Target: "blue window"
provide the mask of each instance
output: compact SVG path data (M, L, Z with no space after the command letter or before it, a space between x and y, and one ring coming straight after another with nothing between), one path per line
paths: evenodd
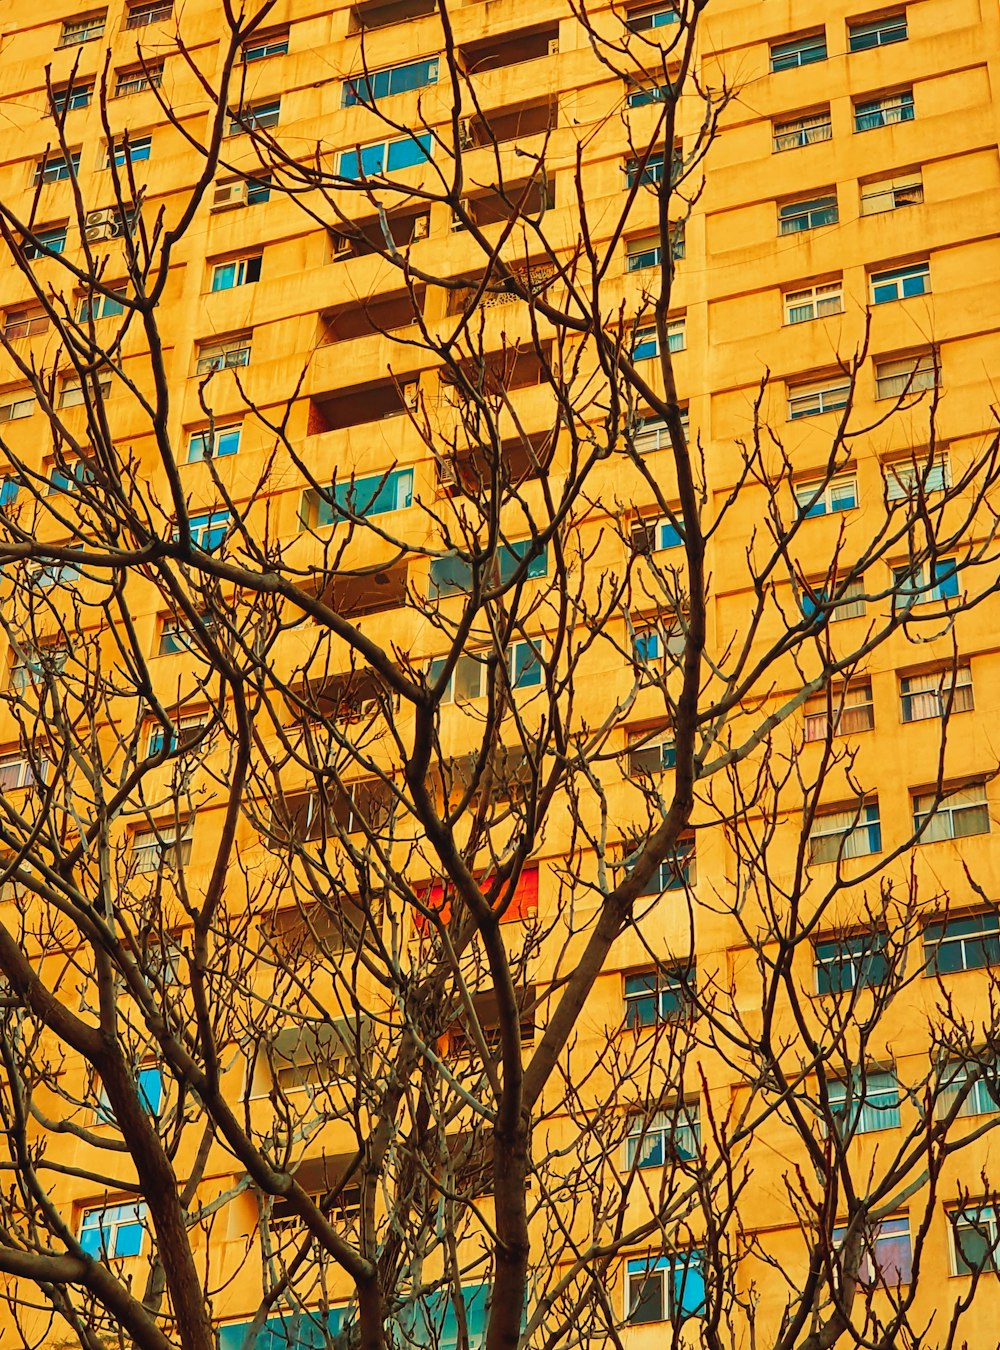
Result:
M635 1030L680 1017L688 1012L695 986L695 971L691 968L686 967L626 975L624 987L625 1021L628 1027Z
M368 104L390 96L423 88L436 83L438 79L439 62L437 57L411 62L372 73L346 81L343 87L342 106L347 107L361 103Z
M244 63L249 63L288 53L289 35L286 29L281 31L254 37L242 48L242 59Z
M910 298L927 294L931 289L928 261L909 264L906 266L872 274L870 278L873 304L889 303L904 298Z
M658 343L656 329L651 327L638 330L635 335L634 344L632 352L632 359L637 361L656 357L658 353Z
M542 682L542 665L537 645L527 641L519 641L512 644L507 653L508 672L512 688L520 689L540 686Z
M328 1336L336 1335L343 1327L345 1308L330 1308L325 1317L321 1312L293 1314L281 1314L268 1318L249 1346L247 1350L322 1350L328 1343ZM218 1350L243 1350L252 1321L223 1324L218 1329Z
M361 178L396 172L418 165L431 159L431 134L427 133L402 137L365 146L359 151L345 151L340 154L338 171L339 176L350 181L356 181Z
M654 104L662 104L667 102L672 91L670 85L654 85L631 89L627 96L626 102L628 107L632 108Z
M665 157L662 151L649 156L644 167L640 172L639 161L634 159L629 160L626 165L626 178L628 188L633 187L637 180L643 185L650 186L657 186L663 181Z
M915 115L914 100L912 90L906 90L895 94L887 95L871 100L858 101L854 106L854 123L856 132L862 132L913 120Z
M836 475L828 480L800 483L793 487L799 515L806 519L854 509L857 505L858 498L856 474Z
M61 113L88 107L91 101L94 86L92 82L78 84L73 84L61 90L54 91L52 98L55 111Z
M888 961L885 953L886 933L875 931L870 933L817 942L815 948L817 990L819 994L837 994L884 984L888 976Z
M626 27L633 32L642 32L671 25L679 22L679 13L673 5L656 4L635 9L629 9L626 21Z
M773 73L825 60L827 56L825 32L821 31L817 33L770 45L770 68Z
M692 834L680 838L675 847L655 869L641 893L645 895L657 895L670 890L680 890L696 882L696 871L695 841Z
M908 35L906 13L902 11L894 14L855 24L849 25L849 45L851 53L906 40Z
M117 143L109 150L108 159L109 167L112 162L117 167L122 167L128 162L135 163L149 161L151 153L151 136L129 138L127 141Z
M189 534L192 544L203 552L211 552L218 548L227 535L232 523L232 516L228 510L218 510L190 514L189 519Z
M628 1285L627 1319L632 1324L644 1324L664 1321L681 1322L687 1318L704 1316L706 1311L706 1296L703 1254L695 1249L669 1256L631 1259L627 1263Z
M406 1337L412 1344L432 1350L456 1350L459 1339L458 1319L452 1294L442 1290L433 1292L404 1312L400 1318L406 1332ZM468 1334L469 1350L478 1350L485 1338L490 1289L488 1283L462 1287L462 1301Z
M876 802L866 804L861 807L816 814L809 835L809 862L815 864L852 859L882 851L879 808Z
M659 521L656 526L656 532L655 547L659 550L664 550L682 546L684 541L677 525L669 521Z
M232 260L214 265L212 273L211 290L215 292L257 282L261 275L262 255L256 254L250 256Z
M83 1214L79 1237L80 1245L87 1254L97 1260L105 1260L138 1256L142 1250L147 1208L141 1201L86 1210Z
M929 570L922 566L916 568L910 567L894 568L893 572L896 589L896 608L930 602L936 602L959 597L959 581L956 559L950 558L932 561Z
M779 207L779 233L783 235L795 233L837 223L839 218L837 198L833 193L822 197L788 203Z
M945 921L928 924L923 931L924 954L928 974L945 974L1000 965L1000 918L995 910L984 914L952 918Z
M120 316L124 313L125 305L120 297L124 294L123 290L104 295L94 295L90 297L85 297L81 302L79 316L79 322L97 321L103 318Z
M76 491L80 486L89 484L93 479L93 472L87 460L83 459L76 459L60 465L53 465L49 474L48 492L52 493Z
M144 1110L154 1117L159 1116L162 1103L164 1087L162 1072L158 1066L144 1066L139 1069L137 1077L137 1086L140 1103Z
M238 453L240 445L241 425L236 425L193 433L190 438L188 446L188 463L198 462L208 458L217 458L229 456Z
M33 238L24 238L22 245L26 258L30 260L43 256L42 249L48 249L53 253L60 254L64 252L67 239L67 227L63 225L36 232Z
M20 484L18 480L10 477L2 477L0 480L0 507L8 506L14 503L18 495Z
M80 162L80 152L73 152L68 159L62 155L49 155L35 167L34 184L42 183L47 184L66 180L78 173Z
M319 501L317 525L326 525L342 519L345 512L367 517L411 507L413 497L413 469L401 469L387 473L349 479L334 484L333 493L337 509L327 501Z
M269 129L277 126L280 120L280 98L250 105L230 111L227 135L234 136L246 132Z

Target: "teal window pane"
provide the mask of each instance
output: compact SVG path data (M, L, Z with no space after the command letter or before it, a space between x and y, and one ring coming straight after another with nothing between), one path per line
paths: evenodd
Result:
M446 557L432 559L430 566L430 588L432 595L443 596L470 591L472 583L472 565L456 555Z
M542 683L542 669L538 653L529 642L517 642L513 648L511 675L512 686L516 688L537 687Z
M137 1081L139 1098L144 1110L154 1116L159 1116L163 1094L163 1081L161 1069L157 1067L146 1067L140 1069Z

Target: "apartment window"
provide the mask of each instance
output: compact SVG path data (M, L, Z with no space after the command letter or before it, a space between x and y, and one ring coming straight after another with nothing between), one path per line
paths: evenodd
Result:
M289 46L289 33L286 28L252 37L244 46L241 54L243 62L247 64L277 56L287 54Z
M914 456L905 460L891 462L883 465L887 501L909 500L943 491L950 485L949 461L945 453L935 452L928 458Z
M52 105L55 112L61 114L88 107L92 99L94 87L93 80L68 85L52 91Z
M876 305L927 294L931 289L929 266L928 260L909 264L905 266L871 274L870 279L872 303Z
M167 19L172 15L173 4L172 0L144 0L144 2L129 6L126 12L125 29L138 29Z
M856 101L854 105L854 128L857 133L913 120L915 115L913 92L908 89L903 91L882 95L876 98Z
M80 578L80 565L76 562L64 561L46 563L32 564L28 574L29 585L41 588L48 588L60 585L70 585ZM73 552L81 551L82 545L71 546Z
M636 661L644 663L655 663L667 655L676 659L683 655L685 643L685 635L681 624L668 621L656 626L649 626L637 630L634 639L634 652Z
M633 436L633 445L636 453L643 454L669 448L671 444L669 430L665 419L657 416L648 416L638 420Z
M950 1063L944 1066L940 1074L936 1111L939 1116L947 1115L953 1108L957 1098L967 1092L956 1114L963 1117L995 1114L1000 1111L1000 1066L995 1062L982 1062L975 1059Z
M431 159L431 135L427 133L383 140L356 150L340 152L338 164L338 175L349 181L357 181L363 178L401 171L418 165Z
M638 86L631 78L626 83L627 92L626 99L626 107L633 108L666 103L672 94L672 86L668 84L645 83Z
M74 492L93 481L94 476L92 466L87 458L68 459L64 458L61 462L52 462L48 467L48 493Z
M537 643L524 640L511 644L506 653L507 674L512 689L539 687L542 683L543 672L540 651Z
M174 751L180 743L190 740L193 735L208 723L208 714L203 712L181 715L175 714L171 716L172 725L168 732L160 722L155 722L150 726L147 743L147 756L155 756L165 751Z
M128 163L148 162L151 154L151 135L129 138L115 144L108 149L107 158L107 166L123 167Z
M252 337L251 333L242 333L225 339L199 344L197 360L196 373L201 375L225 369L247 367L250 363Z
M78 378L65 378L62 382L59 395L59 408L66 408L84 405L88 400L105 399L110 396L111 386L110 376L100 378L95 388L93 381L89 379L85 389L83 382Z
M655 358L659 353L658 334L655 326L641 327L635 331L632 360L641 360ZM686 345L685 322L682 318L667 321L668 350L673 353L684 350Z
M875 362L876 399L897 398L910 394L934 389L940 380L940 368L932 350L900 358Z
M928 974L948 974L1000 965L1000 917L995 909L985 913L955 917L927 924L923 931L924 955Z
M506 585L512 582L526 559L528 564L521 579L532 580L548 575L548 547L538 548L533 540L508 541L500 545L484 579L491 585ZM430 560L430 593L438 597L471 591L473 576L471 564L455 552Z
M255 283L260 279L262 259L261 252L252 255L215 264L212 269L211 282L211 290L215 292Z
M686 1162L697 1158L700 1150L700 1132L699 1105L697 1101L682 1102L651 1115L639 1113L630 1116L626 1124L625 1169L662 1167L665 1162L677 1161Z
M773 124L773 151L778 152L801 147L832 139L832 127L829 108L819 112Z
M62 254L65 250L68 228L65 224L36 231L32 237L25 237L22 241L22 247L26 259L33 261L43 256L47 256L42 250L48 250L56 254Z
M246 179L246 199L247 205L265 204L270 198L271 186L271 179L268 175L256 178Z
M629 273L659 266L662 258L662 250L659 235L652 235L626 241L626 268Z
M889 970L887 957L885 953L886 933L877 930L866 934L819 941L815 945L817 992L822 995L845 993L864 988L871 988L884 983L888 977Z
M480 697L485 693L486 661L486 652L480 656L465 653L459 657L452 670L441 698L442 705L466 701ZM428 669L427 678L429 684L434 684L439 680L447 663L447 659L443 657L432 660Z
M884 1218L872 1224L865 1230L862 1252L857 1271L857 1280L862 1288L893 1287L910 1283L912 1276L912 1250L908 1217ZM848 1230L846 1226L837 1226L833 1232L834 1243L839 1248L845 1242Z
M676 759L676 747L672 729L660 727L629 730L627 737L627 770L629 778L657 777L665 770L675 767Z
M807 322L820 317L842 314L844 310L843 297L843 284L840 280L786 292L783 297L785 324L793 324Z
M59 46L79 45L99 38L103 32L107 14L106 9L90 13L83 18L68 19L63 21Z
M639 159L629 159L626 164L626 182L628 188L632 188L638 181L641 185L650 186L658 186L663 180L664 175L665 157L662 151L650 155L641 169Z
M843 861L880 852L882 846L878 803L872 803L853 808L819 813L815 816L809 834L809 861L813 864Z
M899 684L901 711L901 719L904 723L943 717L946 713L955 714L972 710L974 703L971 669L967 663L920 674L900 677Z
M667 1321L680 1322L690 1317L705 1316L706 1303L703 1254L699 1251L691 1250L671 1256L629 1259L627 1263L627 1321L635 1325Z
M855 52L888 45L905 40L908 36L906 14L905 10L862 22L849 24L849 47L851 52Z
M848 1137L858 1134L875 1132L899 1126L899 1086L895 1073L886 1071L870 1072L856 1073L850 1081L830 1081L827 1086L830 1107L837 1124L838 1135Z
M959 579L956 559L950 558L932 561L928 567L909 565L892 569L895 589L894 605L896 609L906 608L923 603L939 603L959 597Z
M828 736L839 736L863 733L874 728L874 713L871 684L869 680L850 681L846 688L842 687L833 689L828 697L826 692L818 694L807 700L804 706L804 732L806 741L826 740Z
M827 56L825 30L770 44L770 68L773 73L802 66L825 60Z
M0 755L0 792L7 793L32 787L39 779L44 783L46 775L45 771L47 766L45 761L34 760L21 752L15 752ZM39 771L36 776L36 766Z
M995 1272L1000 1270L1000 1221L997 1207L989 1204L975 1204L949 1212L954 1245L954 1271L958 1275L986 1271Z
M149 873L182 867L190 861L193 823L190 819L179 822L167 822L161 825L137 831L133 834L131 847L132 869L135 873Z
M913 794L912 800L914 831L924 828L919 842L926 843L990 833L990 818L985 783L976 783L949 792L942 799L937 792Z
M368 517L407 508L413 504L413 469L398 469L390 472L346 479L333 485L332 493L335 504L317 497L314 524L319 527L342 521L347 513L363 517Z
M779 235L788 235L838 223L839 216L836 194L830 193L819 197L796 201L779 206L778 213Z
M192 433L189 437L187 459L188 463L199 462L207 458L220 458L237 454L240 447L241 423L227 426L219 426Z
M280 118L280 98L244 106L229 113L228 136L233 136L248 132L264 130L277 126Z
M68 159L63 154L49 154L35 166L33 181L36 186L40 183L49 184L67 180L78 172L80 161L80 151L71 153Z
M12 505L16 501L20 487L19 481L15 478L8 476L0 476L0 508Z
M840 410L846 407L851 393L851 383L849 378L843 376L805 384L787 386L788 410L788 420L797 420L802 418Z
M139 1068L136 1075L136 1088L141 1108L153 1117L159 1117L164 1093L163 1071L157 1066L150 1065ZM100 1084L97 1094L96 1117L99 1124L115 1124L115 1116L103 1084Z
M342 91L342 106L346 108L359 104L369 104L384 98L420 89L437 83L439 66L438 57L409 62L384 69L345 81Z
M648 896L659 895L665 891L682 890L697 883L697 873L695 839L692 832L678 838L676 845L656 867L641 893ZM626 861L626 866L629 867L636 854Z
M144 1202L136 1201L85 1209L82 1216L78 1240L85 1253L96 1260L119 1259L141 1255L148 1211Z
M689 1015L695 991L695 970L691 967L677 967L624 975L625 1025L633 1031Z
M232 516L228 510L221 510L192 513L188 518L189 537L192 544L203 552L211 552L220 546L228 534L232 525Z
M805 518L817 517L855 509L858 503L858 490L856 473L836 474L828 479L798 483L793 488L799 516Z
M161 622L158 649L158 655L173 655L192 650L194 645L194 639L192 633L185 620L180 618L166 618ZM209 625L211 621L207 616L203 616L203 622Z
M861 216L881 213L909 206L923 203L924 199L922 179L919 169L909 173L861 184Z
M677 9L672 5L655 4L627 10L626 26L630 31L640 33L675 24L680 21Z
M49 316L44 304L35 303L8 310L4 313L3 330L4 337L11 341L35 335L46 330L49 324Z
M116 82L114 92L114 97L126 97L141 92L161 87L163 72L163 62L142 66L136 66L120 70L116 74Z
M108 294L97 294L81 298L78 314L79 322L84 323L123 315L125 310L124 298L125 294L125 286L112 289Z
M651 552L671 549L683 546L684 540L677 524L668 519L652 520L643 518L634 522L631 528L631 541L633 549L637 552Z
M33 396L17 397L0 404L0 423L23 419L31 416L35 408L35 400Z

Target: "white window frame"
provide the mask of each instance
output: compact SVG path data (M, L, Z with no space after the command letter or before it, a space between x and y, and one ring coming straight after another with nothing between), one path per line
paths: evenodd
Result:
M158 825L145 826L132 832L130 851L132 875L156 873L165 868L173 870L186 865L190 862L194 821L192 816L180 821L171 821Z
M921 495L925 496L944 491L951 485L949 457L946 452L936 449L931 459L925 452L916 452L909 458L886 462L882 464L886 498L889 503L916 499Z
M442 705L465 702L482 697L486 692L486 672L485 653L480 657L470 653L463 653L458 659L452 671L440 701ZM427 679L429 683L435 682L444 666L446 658L442 657L432 660L428 669ZM461 677L458 682L462 690L456 696L456 677Z
M869 273L870 301L873 306L926 295L932 293L929 260L925 259L889 269ZM922 283L919 290L907 289L907 282L918 278ZM891 288L894 294L880 296L879 292Z
M832 125L830 108L772 123L772 153L778 153L826 141L832 140Z
M45 783L47 763L44 759L38 761L39 773L37 777L30 757L19 750L0 755L0 792L7 793L33 788L39 781Z
M228 457L240 453L243 423L233 423L217 426L213 429L205 428L190 433L187 445L187 463L203 462L206 457L206 443L210 436L212 441L212 453L208 458L216 459ZM235 443L231 448L227 447L235 435ZM225 441L227 448L222 448Z
M972 1270L960 1255L959 1234L960 1221L967 1216L974 1216L973 1220L960 1225L972 1231L983 1228L988 1238L991 1258L983 1267L984 1272L1000 1270L1000 1207L985 1203L969 1203L948 1211L952 1257L952 1270L955 1275L969 1275Z
M144 69L140 66L132 66L116 71L115 85L113 94L114 98L126 97L162 86L163 66L162 60L159 64L150 64Z
M142 1254L145 1243L145 1231L148 1221L148 1211L145 1202L136 1200L127 1202L88 1207L82 1211L78 1239L84 1250L98 1259L105 1259L103 1254L106 1250L108 1260L133 1258ZM118 1253L120 1233L140 1227L139 1252ZM96 1250L91 1234L97 1234Z
M798 482L793 485L793 491L800 518L811 519L856 509L860 501L857 475L854 471L834 475L826 480Z
M844 314L843 279L837 281L817 284L783 293L784 325L792 325L824 317Z
M917 842L926 843L954 840L991 833L990 808L984 780L949 790L940 799L937 792L913 793L911 799L914 829L919 829L925 820L929 822Z
M898 1127L900 1123L900 1086L894 1070L880 1069L854 1074L850 1082L843 1080L829 1080L826 1085L831 1112L837 1117L839 1107L846 1120L837 1133L853 1136Z
M6 404L0 404L0 423L23 419L33 415L36 404L34 396L16 398Z
M841 411L846 407L851 391L850 377L839 376L834 378L802 384L790 384L786 385L787 399L787 416L789 421L801 420L806 417Z
M682 1101L650 1115L642 1112L633 1113L627 1118L625 1145L625 1171L639 1170L671 1164L689 1162L697 1158L700 1148L700 1107L696 1099Z
M808 837L810 865L846 862L860 857L871 856L881 852L881 823L877 801L836 811L826 811L815 815ZM873 831L878 834L877 845L873 842Z
M860 185L860 213L862 217L902 209L911 205L924 204L924 189L920 169L911 173L891 176Z
M937 387L941 378L941 367L933 351L928 351L890 359L875 359L875 400L912 397L926 391L931 391Z
M950 1061L942 1066L938 1081L938 1091L935 1104L935 1115L939 1118L949 1113L956 1097L964 1090L970 1079L974 1080L969 1088L968 1094L957 1112L957 1117L992 1115L1000 1113L1000 1063L989 1064L974 1059Z
M77 19L65 19L62 24L59 47L79 45L99 38L103 33L107 18L107 10L103 9Z
M771 42L769 48L769 67L771 74L816 63L827 59L828 53L825 27L816 32L811 32L805 35ZM811 56L806 60L801 59L804 54L817 51L822 48L821 54ZM799 59L791 60L785 59L793 56Z
M915 120L915 107L912 87L870 98L855 99L852 108L854 131L856 135L868 131ZM864 119L875 119L864 125Z
M238 109L228 111L227 138L263 130L267 130L279 125L281 112L281 95L275 97L253 101Z
M657 776L675 766L675 733L671 727L630 728L626 738L627 774L630 779Z
M874 729L875 722L871 679L865 677L849 681L848 686L834 689L829 697L823 691L808 699L803 706L804 738L807 742L827 739L828 734L832 736L857 735Z
M215 341L207 341L199 344L196 367L196 375L202 375L225 369L244 368L250 364L252 348L252 333L246 332Z
M908 565L893 568L894 596L894 607L898 609L907 608L926 603L946 603L960 594L960 582L958 578L957 559L950 557L935 560L931 565L934 577L934 585L930 584L924 563L915 568Z
M950 704L950 716L975 709L971 665L967 662L934 671L899 676L900 718L904 724L943 717Z

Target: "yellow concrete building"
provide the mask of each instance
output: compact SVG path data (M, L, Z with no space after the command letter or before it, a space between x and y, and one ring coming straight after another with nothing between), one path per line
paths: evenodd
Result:
M174 1014L195 996L194 899L225 885L210 943L229 944L225 977L209 975L222 1094L240 1120L202 1142L200 1099L150 1031L155 1013L125 1014L138 1092L192 1187L192 1245L221 1350L237 1350L302 1236L296 1212L268 1199L232 1140L243 1127L259 1147L291 1129L282 1163L356 1237L361 1201L343 1171L361 1145L377 1084L356 1082L374 1044L400 1035L404 991L430 961L446 871L421 821L400 807L383 850L357 831L405 778L422 710L371 672L370 648L408 680L437 679L454 641L466 646L442 690L425 775L432 797L468 800L454 835L466 849L482 799L491 841L469 863L483 887L526 828L516 763L567 708L567 743L543 760L592 755L559 789L503 916L528 1062L596 928L602 904L669 803L675 752L671 717L687 616L682 495L668 426L633 382L602 372L594 330L611 335L653 396L671 402L657 343L667 340L706 528L704 708L721 701L695 747L706 774L685 832L612 947L537 1109L527 1326L535 1344L622 1338L628 1350L662 1343L802 1346L847 1296L838 1265L848 1223L868 1208L867 1246L840 1344L948 1346L952 1306L973 1294L956 1343L998 1345L997 970L1000 965L996 721L1000 705L993 496L1000 282L999 11L985 0L918 0L871 9L859 0L708 0L673 134L680 182L667 222L676 266L661 334L656 327L663 100L695 13L666 3L578 8L558 0L469 0L440 16L433 0L278 0L237 51L228 101L212 103L229 39L219 0L8 1L0 14L0 183L11 263L0 276L4 702L0 703L1 851L6 871L5 920L60 1003L96 1025L103 943L122 942ZM141 1288L154 1235L99 1072L48 1024L42 1055L6 1026L5 1077L29 1050L42 1063L26 1137L45 1142L43 1241L25 1229L28 1198L7 1201L0 1265L26 1305L6 1331L16 1345L77 1343L50 1295L28 1294L5 1250L84 1251ZM497 1005L474 944L462 958L474 1028L444 1025L441 1138L471 1138L469 1047L493 1032ZM356 1305L348 1272L318 1265L261 1312L260 1350L281 1344L274 1318L311 1349ZM493 584L517 589L461 626L472 581L465 548L493 465L508 466ZM509 696L505 793L472 781L499 660ZM444 350L485 267L484 240L534 294L594 322L561 326L501 281L483 290L467 331ZM459 1227L471 1346L479 1350L492 1267L475 1267L493 1210ZM366 951L362 875L384 900L381 954L338 968L328 952ZM157 322L127 308L138 283L121 241L140 221ZM41 767L60 786L61 844L37 841ZM454 1310L434 1329L398 1313L397 1337L449 1348L462 1342ZM209 561L200 572L149 547L185 532ZM729 774L725 756L772 712L791 708ZM220 156L168 253L204 164L218 116ZM384 171L410 191L383 192L384 220L358 181ZM239 569L286 578L272 611ZM111 357L71 356L59 317ZM503 371L477 400L455 372ZM508 195L534 223L504 242ZM171 750L209 725L192 770ZM140 1007L139 988L116 966L121 1007ZM431 1243L421 1279L433 1284L449 1260ZM632 1237L598 1253L617 1217ZM455 136L466 181L451 202ZM65 702L40 694L53 670Z

